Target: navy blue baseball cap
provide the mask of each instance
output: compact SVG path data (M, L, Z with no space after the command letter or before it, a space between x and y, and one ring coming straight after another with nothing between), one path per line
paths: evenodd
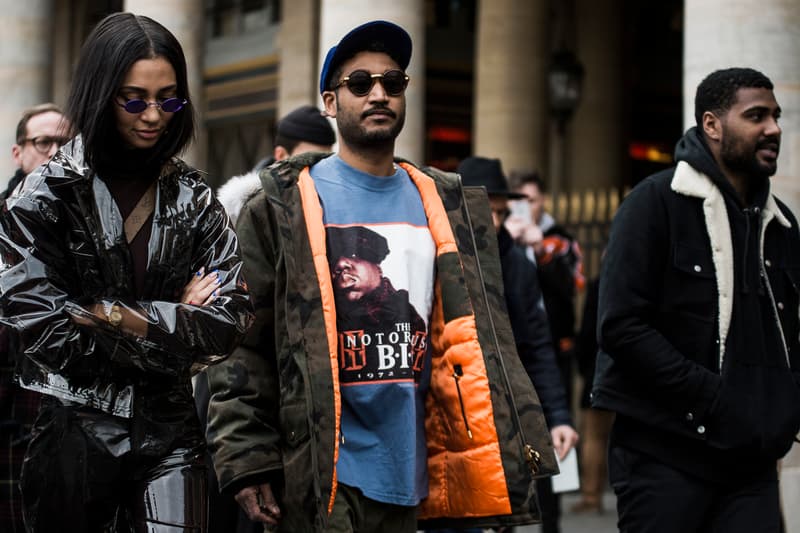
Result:
M324 61L320 77L320 94L328 89L331 77L341 64L367 48L373 43L380 43L385 49L387 54L405 71L410 61L412 50L412 42L408 33L401 27L388 21L376 20L358 26L345 35L338 44L329 50Z

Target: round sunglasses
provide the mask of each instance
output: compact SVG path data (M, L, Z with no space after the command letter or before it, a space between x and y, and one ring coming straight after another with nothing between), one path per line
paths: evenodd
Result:
M124 103L115 102L127 112L133 114L140 114L150 107L155 106L165 112L172 113L179 111L188 103L188 99L182 99L173 97L151 103L141 99L133 99L129 100Z
M410 78L402 71L398 69L389 70L381 74L372 74L368 71L359 69L352 72L341 80L334 88L346 85L350 92L356 96L361 97L366 96L371 90L375 82L379 79L386 93L391 96L399 96L404 92L408 85Z

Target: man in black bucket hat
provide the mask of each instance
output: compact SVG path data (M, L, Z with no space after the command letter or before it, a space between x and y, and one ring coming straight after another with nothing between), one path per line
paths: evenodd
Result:
M518 353L528 374L538 393L553 442L559 456L562 460L578 440L578 435L573 426L566 396L554 353L548 320L538 279L536 265L528 259L523 249L517 245L503 224L510 213L507 200L521 198L525 195L510 191L499 159L480 157L468 157L459 164L457 171L461 175L463 186L481 186L486 188L491 206L493 220L497 235L505 292L505 298ZM552 492L550 479L544 479L537 482L537 489L545 532L558 530L559 508L558 496Z

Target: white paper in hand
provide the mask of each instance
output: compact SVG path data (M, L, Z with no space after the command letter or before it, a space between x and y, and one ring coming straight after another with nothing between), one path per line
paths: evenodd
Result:
M576 449L573 447L568 453L563 461L559 460L557 453L556 458L558 462L560 473L552 477L552 488L554 493L558 493L574 491L578 490L580 486L578 466Z

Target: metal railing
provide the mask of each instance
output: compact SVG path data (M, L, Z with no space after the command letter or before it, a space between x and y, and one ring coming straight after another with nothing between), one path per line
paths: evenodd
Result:
M623 197L629 191L619 188L609 188L605 189L594 189L561 194L554 198L549 198L545 203L546 210L552 214L556 221L568 231L577 241L581 249L583 257L583 271L587 281L599 275L601 258L607 242L611 221Z

